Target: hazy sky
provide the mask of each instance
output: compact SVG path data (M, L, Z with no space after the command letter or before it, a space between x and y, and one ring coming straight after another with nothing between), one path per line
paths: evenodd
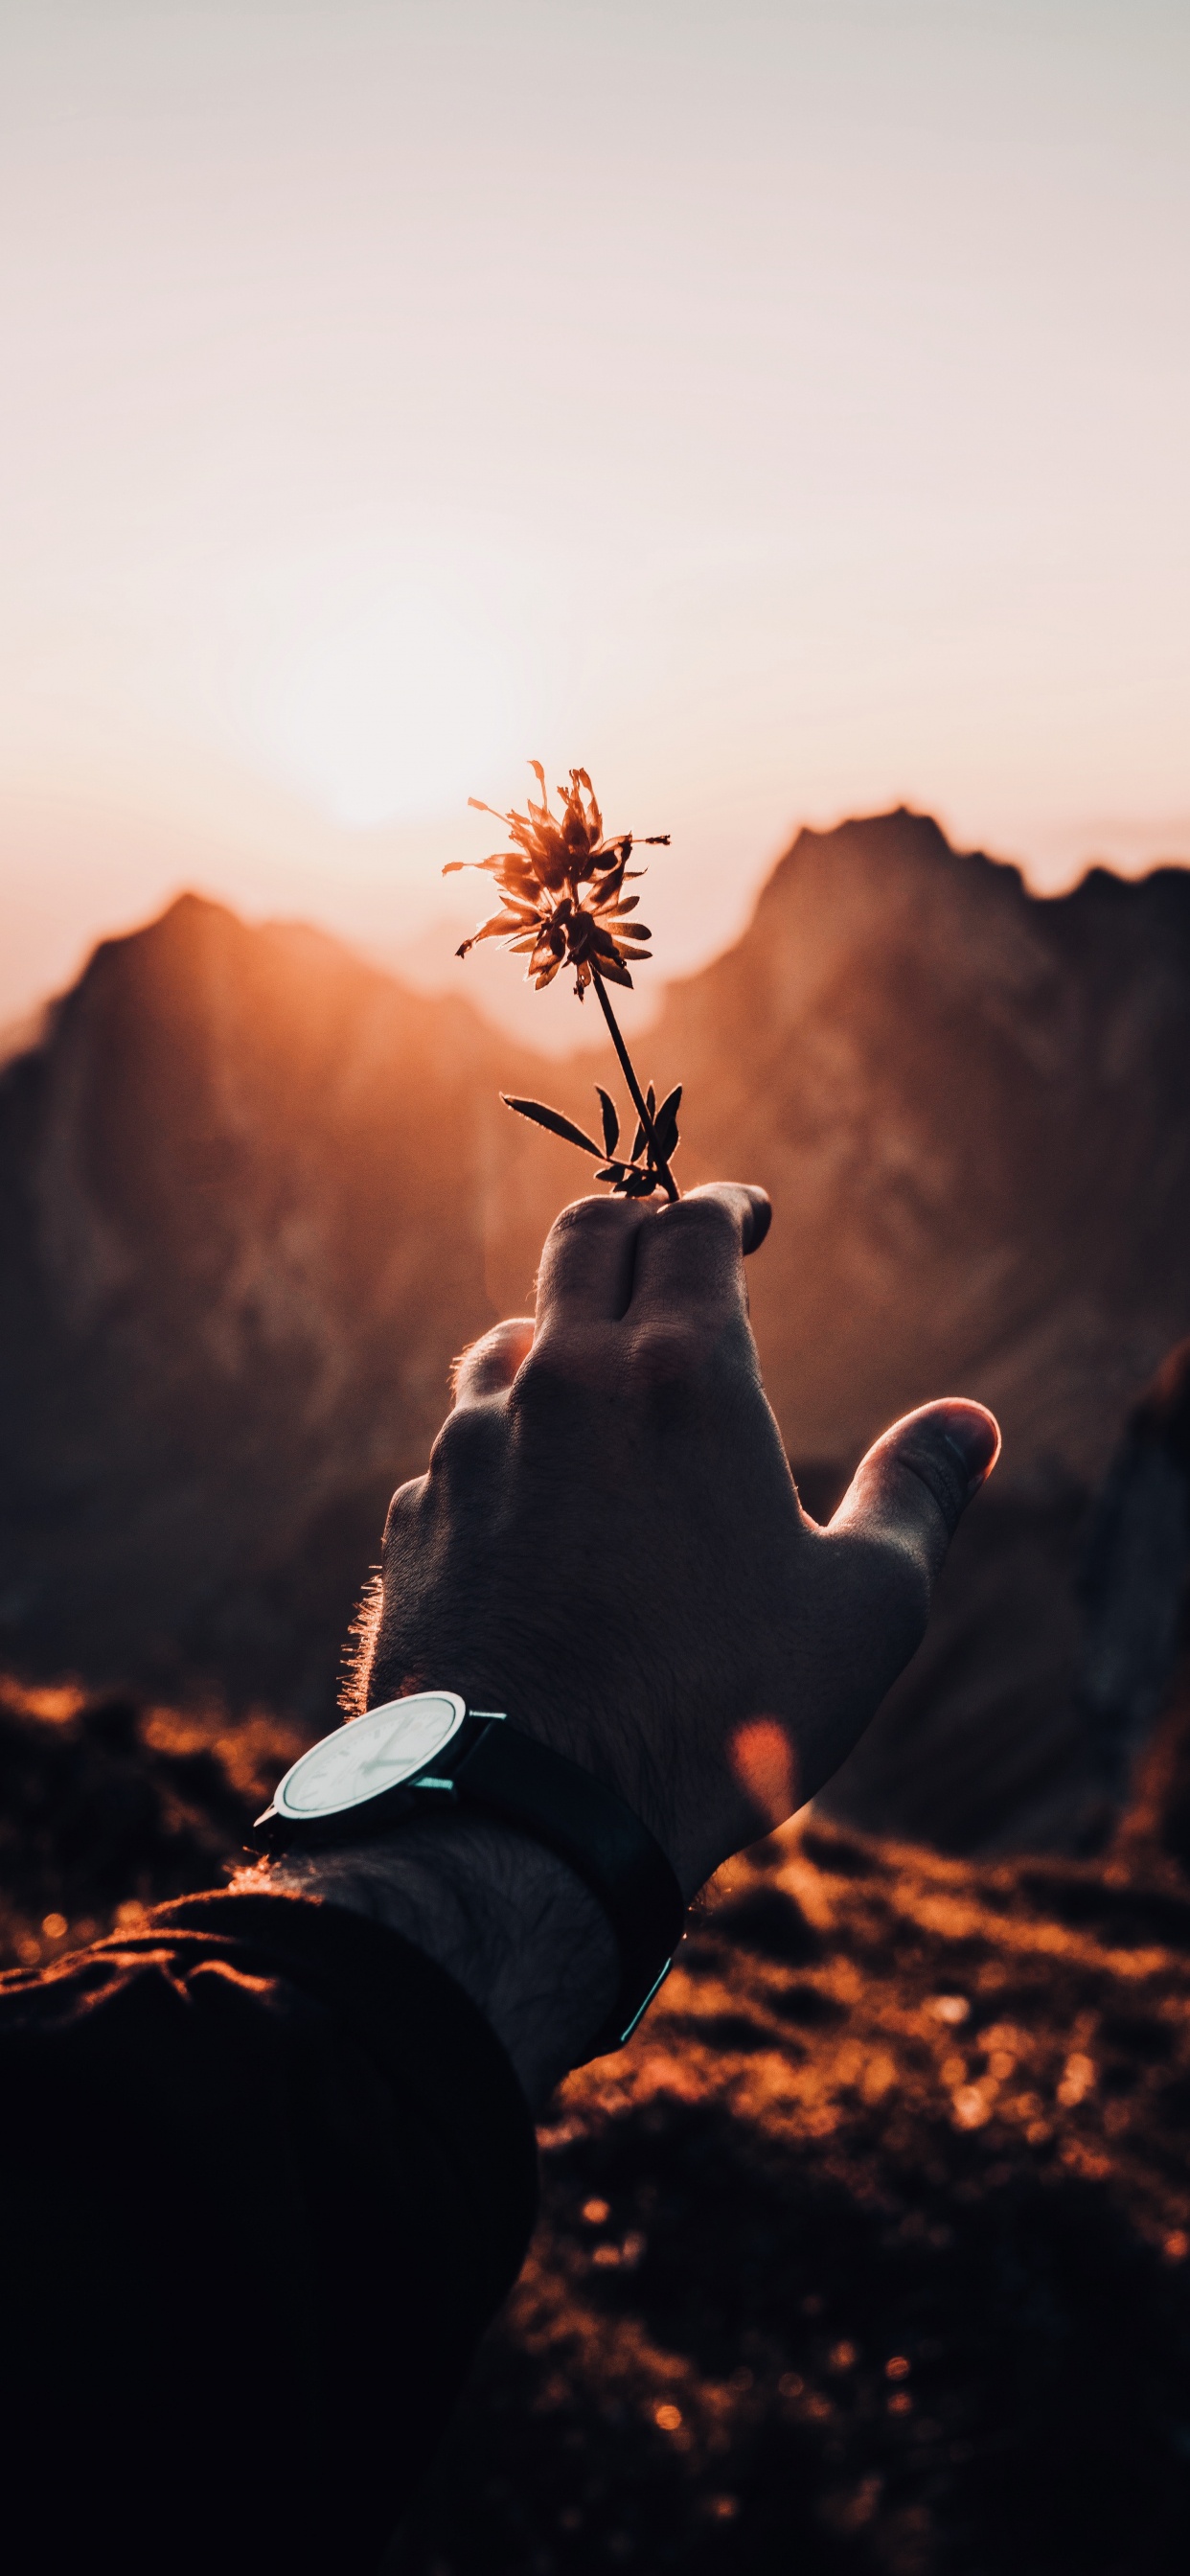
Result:
M904 801L935 810L957 839L1027 859L1038 884L1065 882L1086 857L1190 856L1187 252L1190 247L1190 9L1141 0L204 0L0 0L0 862L4 871L0 1015L65 977L96 930L133 922L187 881L261 911L305 912L385 952L443 918L440 861L493 846L465 795L520 796L526 755L589 764L615 820L676 835L649 888L661 970L691 965L729 937L792 826Z

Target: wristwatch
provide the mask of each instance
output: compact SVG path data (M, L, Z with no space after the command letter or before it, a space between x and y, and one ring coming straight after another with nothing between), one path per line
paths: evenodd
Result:
M661 1846L621 1797L584 1769L511 1724L503 1712L473 1711L455 1691L434 1690L391 1701L349 1721L309 1749L285 1774L255 1828L255 1847L271 1852L286 1848L327 1848L365 1838L413 1814L442 1813L473 1805L543 1842L571 1866L603 1906L616 1938L621 1972L616 2001L587 2055L598 2056L624 2045L668 1973L683 1930L685 1908L678 1883Z

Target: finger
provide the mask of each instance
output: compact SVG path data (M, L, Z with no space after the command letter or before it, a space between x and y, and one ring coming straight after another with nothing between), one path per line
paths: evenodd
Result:
M743 1257L764 1242L773 1213L766 1192L751 1185L721 1183L702 1186L654 1213L637 1241L631 1312L635 1323L680 1310L746 1312L747 1303L742 1270Z
M590 1197L570 1204L556 1220L544 1245L537 1286L537 1327L539 1335L550 1324L615 1320L625 1314L631 1293L636 1242L642 1228L652 1221L652 1213L641 1201Z
M832 1533L843 1530L889 1544L911 1557L932 1585L963 1512L990 1475L1000 1452L1001 1436L994 1415L976 1403L958 1398L939 1401L907 1415L885 1432L866 1455L829 1526Z
M680 1204L716 1201L729 1206L739 1227L741 1253L745 1257L760 1249L770 1229L773 1210L767 1192L759 1186L732 1182L703 1184L686 1195Z
M455 1411L504 1391L510 1386L532 1345L535 1330L533 1318L520 1317L503 1320L465 1350L455 1362L452 1371Z

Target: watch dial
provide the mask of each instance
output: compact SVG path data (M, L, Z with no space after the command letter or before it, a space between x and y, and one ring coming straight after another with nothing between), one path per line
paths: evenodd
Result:
M442 1751L462 1723L466 1705L457 1694L440 1692L398 1699L346 1723L338 1732L312 1747L287 1773L275 1793L274 1805L278 1813L307 1819L336 1813L367 1801L411 1777Z

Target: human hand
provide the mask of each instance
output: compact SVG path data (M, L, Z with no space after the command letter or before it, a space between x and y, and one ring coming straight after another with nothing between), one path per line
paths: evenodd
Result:
M365 1679L367 1706L428 1686L450 1687L554 1746L617 1788L661 1842L688 1897L730 1853L782 1822L835 1771L922 1637L938 1570L962 1510L995 1464L1000 1432L984 1407L951 1397L903 1418L868 1453L827 1529L804 1515L762 1381L748 1314L742 1257L763 1242L772 1212L762 1191L724 1183L693 1192L671 1207L595 1197L571 1205L553 1226L542 1257L535 1317L504 1321L471 1347L459 1365L455 1405L434 1446L428 1473L395 1494L385 1530L382 1587Z

